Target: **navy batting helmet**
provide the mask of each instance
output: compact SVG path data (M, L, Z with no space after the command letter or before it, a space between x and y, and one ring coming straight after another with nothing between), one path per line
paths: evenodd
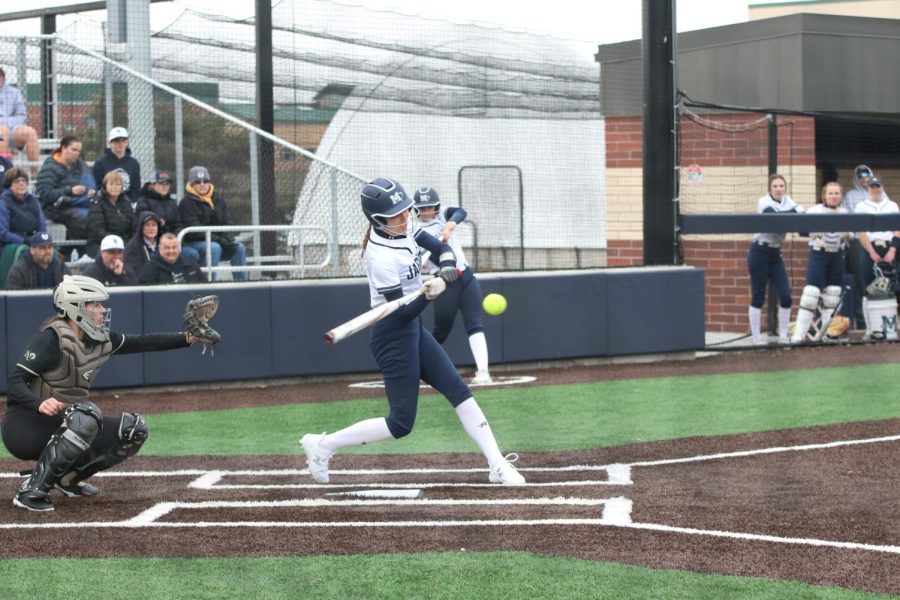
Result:
M440 199L436 190L430 187L426 186L417 189L414 195L415 204L416 208L431 207L439 207L440 203Z
M387 217L395 216L411 208L415 202L409 197L400 183L393 179L387 178L376 178L369 182L363 189L361 193L361 206L366 217L373 226L380 229L385 226Z

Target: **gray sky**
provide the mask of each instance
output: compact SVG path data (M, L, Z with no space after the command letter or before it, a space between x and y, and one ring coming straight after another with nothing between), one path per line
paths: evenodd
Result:
M639 38L641 31L641 1L635 0L555 0L539 3L514 0L342 0L341 4L358 5L462 22L492 23L511 29L524 29L564 38L571 38L593 44L606 43ZM748 0L676 0L678 31L685 31L747 21ZM174 20L187 8L239 17L253 16L254 0L175 0L151 5L151 24L154 29L162 28ZM13 11L70 4L63 0L30 0L26 3L8 3ZM33 34L39 33L39 22L34 20L12 27L7 23L0 23L0 31ZM59 17L58 28L62 29L71 17ZM755 5L775 0L752 0ZM102 13L93 13L98 20L103 20ZM315 3L322 0L305 0Z

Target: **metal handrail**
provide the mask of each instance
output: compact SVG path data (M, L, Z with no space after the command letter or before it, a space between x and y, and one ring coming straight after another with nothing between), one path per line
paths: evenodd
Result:
M208 273L241 271L254 272L299 271L300 277L304 277L306 269L321 269L327 266L332 262L332 258L327 230L322 226L299 225L217 225L213 226L192 226L182 229L177 236L180 245L186 233L204 233L206 247L204 272ZM263 265L259 264L236 267L230 265L213 267L211 263L212 258L211 253L212 233L227 232L260 232L263 231L298 231L299 258L297 262L283 265ZM327 248L325 259L320 263L304 264L305 250L303 231L318 231L324 235L325 241L322 245ZM271 257L254 256L254 262L262 262Z

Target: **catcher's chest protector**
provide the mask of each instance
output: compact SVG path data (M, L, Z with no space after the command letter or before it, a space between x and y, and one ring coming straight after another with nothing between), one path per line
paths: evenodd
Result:
M59 337L61 354L60 361L56 367L34 378L31 385L32 391L41 398L54 397L64 403L71 403L88 397L92 383L102 366L112 354L112 342L107 342L87 346L79 340L75 331L62 319L56 319L46 326L54 329Z

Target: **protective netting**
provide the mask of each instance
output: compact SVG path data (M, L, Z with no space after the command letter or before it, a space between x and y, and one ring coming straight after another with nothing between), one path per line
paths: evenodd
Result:
M85 137L85 158L97 157L103 148L103 134L110 124L130 126L133 149L148 177L154 167L189 169L194 163L207 166L225 191L238 223L292 224L309 228L307 243L296 233L279 234L278 246L269 253L304 254L307 268L296 273L303 276L350 276L363 274L358 247L366 226L357 201L362 181L379 176L397 177L409 191L426 184L440 191L443 207L463 203L458 176L464 168L510 165L522 172L513 182L501 177L485 188L490 197L466 198L472 223L466 241L472 256L511 246L508 237L521 235L517 259L483 261L479 269L553 269L603 265L606 243L603 122L599 110L599 72L590 47L542 35L431 19L320 0L297 0L273 5L273 91L275 106L275 135L288 143L271 147L275 157L274 201L266 202L265 182L253 182L251 144L272 144L238 125L185 101L178 109L171 94L89 57L78 48L99 52L128 66L130 48L105 43L103 12L89 13L59 34L73 45L58 44L60 125ZM190 10L151 37L150 77L252 124L256 122L256 51L254 19L239 20ZM79 83L90 97L89 121L64 112L84 110L61 96ZM497 207L518 214L516 231L485 225ZM39 82L39 55L29 56L28 82ZM15 44L11 39L0 61L14 63ZM115 101L110 112L105 100L110 78ZM178 144L183 144L182 165L174 164ZM175 114L180 111L185 122L179 134ZM315 159L297 152L292 145L315 153ZM31 96L28 103L39 109L40 96Z

